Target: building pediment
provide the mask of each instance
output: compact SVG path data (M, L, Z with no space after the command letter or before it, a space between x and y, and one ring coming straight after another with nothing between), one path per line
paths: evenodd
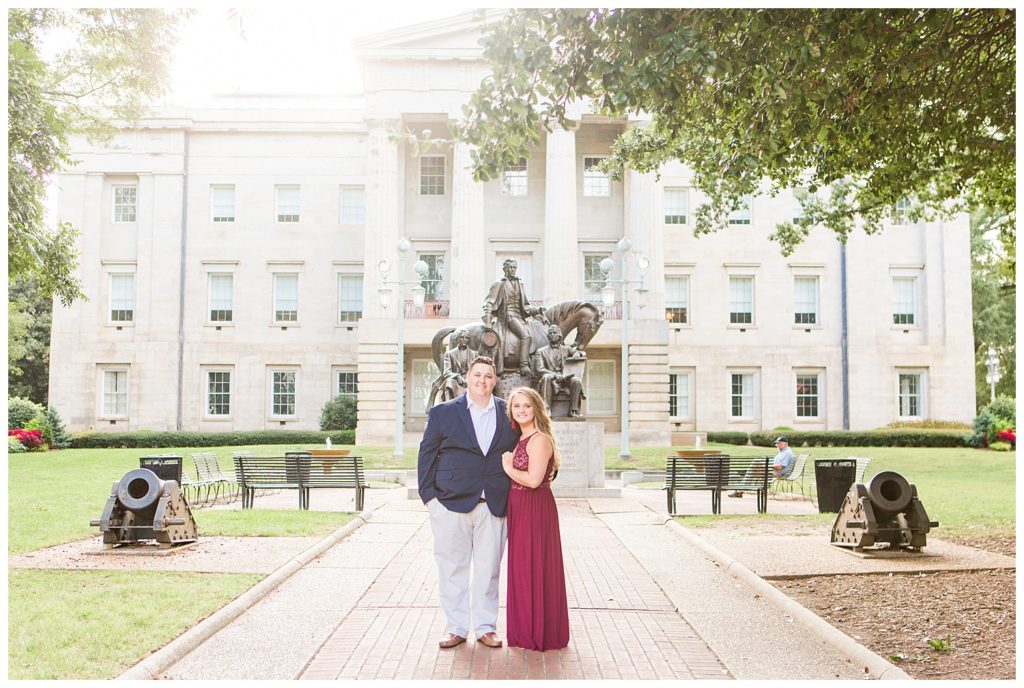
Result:
M478 60L482 52L479 42L484 27L502 17L504 10L477 10L434 21L417 24L359 38L354 41L355 53L360 60L393 59L405 60L436 59Z

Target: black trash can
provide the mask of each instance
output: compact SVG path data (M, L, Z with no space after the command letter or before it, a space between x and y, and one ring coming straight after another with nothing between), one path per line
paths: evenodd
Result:
M815 476L819 513L837 513L841 506L846 495L853 483L856 473L856 459L815 459Z
M182 456L167 454L165 455L150 455L141 457L139 462L140 468L147 468L156 474L158 478L165 481L169 480L173 480L180 485L182 481L183 461Z

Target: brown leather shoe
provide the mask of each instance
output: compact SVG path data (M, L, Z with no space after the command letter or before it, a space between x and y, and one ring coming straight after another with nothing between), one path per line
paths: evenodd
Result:
M438 644L440 648L446 649L455 647L467 641L466 638L448 632L444 638L440 640Z
M500 648L503 644L502 640L498 638L494 632L489 632L477 638L477 642L481 643L490 648Z

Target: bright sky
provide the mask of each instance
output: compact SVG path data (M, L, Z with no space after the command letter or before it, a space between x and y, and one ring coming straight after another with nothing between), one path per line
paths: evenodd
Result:
M209 6L198 10L182 29L173 72L173 94L167 100L173 104L198 105L213 96L237 93L324 94L359 93L362 86L351 43L354 38L415 24L449 17L479 7L473 3L444 0L440 2L404 3L399 6L373 2L319 3L309 5L276 3L233 11L241 13L245 37L243 41L225 6Z

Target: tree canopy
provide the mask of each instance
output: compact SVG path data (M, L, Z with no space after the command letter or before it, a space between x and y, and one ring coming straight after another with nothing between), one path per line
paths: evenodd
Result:
M649 125L629 127L618 137L605 169L617 175L624 165L646 173L675 158L692 168L695 184L709 199L696 213L696 233L716 231L747 194L801 188L802 219L777 225L773 237L788 255L816 224L834 230L844 241L859 220L867 234L878 232L897 200L912 198L912 219L984 206L1005 217L1009 242L1015 235L1015 12L1007 9L658 9L523 9L509 11L480 41L493 70L464 109L465 120L455 128L455 136L474 145L474 177L487 180L529 153L554 123L568 127L567 108L575 101L589 101L598 113L619 118L643 113L651 118Z
M54 174L72 164L69 155L69 137L83 132L97 138L110 132L110 118L132 121L141 114L146 103L166 91L176 25L189 12L177 10L111 8L64 10L35 8L8 10L9 242L8 266L9 280L33 276L45 294L57 294L65 305L85 296L75 273L77 258L74 229L64 222L48 226L45 216L46 186ZM46 38L59 33L61 46L44 55Z

